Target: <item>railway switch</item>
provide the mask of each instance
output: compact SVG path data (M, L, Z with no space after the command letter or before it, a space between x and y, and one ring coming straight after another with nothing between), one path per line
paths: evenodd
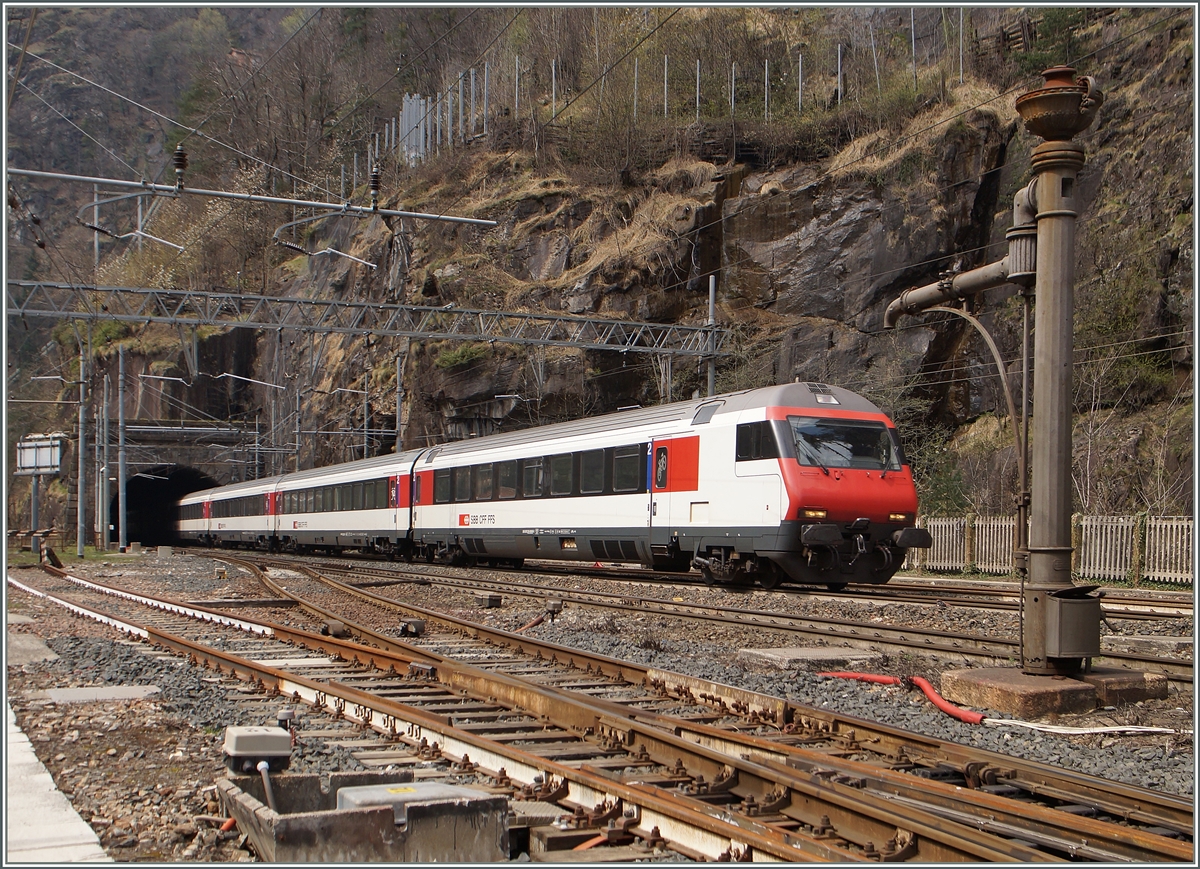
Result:
M226 767L233 773L253 773L260 762L266 762L271 771L281 771L289 766L292 749L291 734L283 728L274 726L231 726L226 728L223 751Z

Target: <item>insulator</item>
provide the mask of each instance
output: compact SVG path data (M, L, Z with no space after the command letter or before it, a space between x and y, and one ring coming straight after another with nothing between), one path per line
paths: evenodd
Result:
M276 239L277 242L286 248L302 253L306 254L310 253L305 248L297 244L282 240L283 239Z
M373 207L376 205L381 188L381 170L377 163L371 170L369 180L369 189Z
M177 145L172 157L172 163L175 169L176 181L176 188L179 189L183 184L183 176L188 164L188 160L187 155L183 148L182 143Z

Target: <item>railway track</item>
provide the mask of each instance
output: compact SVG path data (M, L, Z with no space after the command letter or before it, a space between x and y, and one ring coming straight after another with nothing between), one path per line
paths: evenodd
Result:
M907 582L893 578L883 585L849 585L842 588L786 585L769 589L775 594L857 602L867 601L891 604L938 605L969 607L975 609L1016 612L1019 608L1020 589L1018 583L997 579L994 583L972 582L965 585L948 581L924 583ZM1193 617L1193 606L1191 596L1170 592L1150 594L1121 590L1103 592L1102 614L1107 618L1138 620L1183 619ZM708 586L696 573L664 573L638 568L599 568L571 567L563 569L555 565L555 574L593 577L618 581ZM731 584L720 587L731 592L760 588ZM527 561L526 568L538 565Z
M483 578L477 574L468 577L426 567L377 567L355 563L351 567L343 561L322 561L319 568L328 574L355 578L352 584L364 587L384 587L393 583L432 583L469 592L492 592L542 601L551 598L576 605L713 622L744 627L767 628L857 649L917 653L952 660L992 664L1019 659L1019 641L1011 638L980 636L910 627L899 628L873 622L791 615L785 612L705 605L625 592L599 592L536 584L534 577ZM1193 661L1130 651L1108 650L1095 663L1115 667L1159 673L1184 684L1193 680ZM256 563L295 567L312 561L250 558Z
M598 829L613 841L666 842L681 853L707 859L962 860L1190 860L1192 805L1186 801L802 708L768 697L544 644L400 604L312 573L276 567L269 570L272 593L293 598L310 614L312 627L337 620L360 642L229 616L205 609L106 590L93 583L55 578L35 589L167 647L311 707L332 710L358 734L356 753L373 764L441 760L453 774L473 773L492 789L555 802L572 811L575 825ZM369 626L368 621L390 623L390 633ZM416 637L396 638L398 624Z

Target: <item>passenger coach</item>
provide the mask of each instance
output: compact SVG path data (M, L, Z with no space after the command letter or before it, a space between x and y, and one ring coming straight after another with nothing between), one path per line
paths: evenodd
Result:
M839 586L849 582L886 582L902 564L906 548L929 546L929 533L915 527L916 492L895 428L877 407L851 391L809 382L771 387L464 441L199 493L181 500L180 533L186 539L301 551L354 549L450 562L520 565L526 559L632 562L667 570L700 569L707 582L757 582L769 588L784 580ZM256 498L262 512L231 525L215 515L239 509L222 504Z

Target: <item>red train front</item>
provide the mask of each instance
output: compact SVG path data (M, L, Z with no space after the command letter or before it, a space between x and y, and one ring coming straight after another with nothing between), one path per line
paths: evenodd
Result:
M707 580L736 582L753 579L768 589L786 578L799 583L839 586L849 582L884 583L900 568L908 548L930 546L929 532L915 527L917 500L912 474L891 421L869 401L847 390L808 382L748 392L735 422L732 479L727 479L724 499L733 499L742 518L723 540L698 528L680 529L679 547L690 544L695 554L692 564L702 570ZM781 490L776 516L771 522L772 480L778 478ZM713 447L722 440L713 430Z

